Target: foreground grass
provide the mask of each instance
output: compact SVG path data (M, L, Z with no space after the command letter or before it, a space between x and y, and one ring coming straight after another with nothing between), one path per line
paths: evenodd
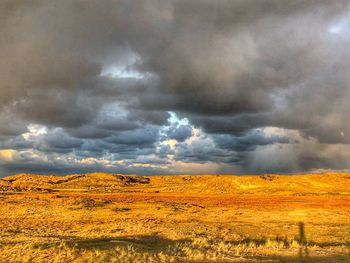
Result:
M47 242L39 242L19 247L15 246L6 246L2 248L2 255L6 255L6 262L116 262L316 262L349 262L350 256L345 254L336 254L336 250L327 255L309 256L319 249L316 245L312 246L302 246L297 242L293 240L289 241L285 240L281 241L277 240L246 240L235 242L227 242L220 240L209 240L205 238L196 238L192 240L180 241L172 241L155 236L148 236L146 237L136 237L133 239L100 239L75 241Z

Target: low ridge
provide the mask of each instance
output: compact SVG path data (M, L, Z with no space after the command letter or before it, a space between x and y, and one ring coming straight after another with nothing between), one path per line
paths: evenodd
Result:
M196 193L219 194L227 194L252 193L305 195L335 194L350 195L350 175L346 173L333 173L285 176L277 175L247 176L232 176L224 175L220 176L206 175L200 175L192 176L188 175L168 176L154 176L148 177L136 175L108 174L109 173L91 173L87 174L76 174L64 176L47 176L28 174L20 174L3 178L0 182L0 191L78 191L101 192L117 192L132 191L173 193Z

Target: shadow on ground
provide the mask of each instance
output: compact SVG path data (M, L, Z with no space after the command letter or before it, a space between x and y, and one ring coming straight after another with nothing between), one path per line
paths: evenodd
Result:
M66 244L73 247L84 249L96 249L105 250L110 249L114 247L120 247L127 246L131 245L141 251L153 252L157 252L162 251L166 249L179 243L190 243L190 240L185 239L171 240L158 235L142 235L140 236L125 237L115 238L107 238L85 239L77 239L69 240L65 241Z

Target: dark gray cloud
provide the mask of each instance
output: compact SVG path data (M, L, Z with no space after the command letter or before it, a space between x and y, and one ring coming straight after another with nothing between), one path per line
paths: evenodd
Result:
M187 138L191 137L192 133L192 127L189 125L179 125L181 126L177 127L170 126L167 132L167 136L169 139L173 139L178 141L181 142L185 141Z
M75 170L113 170L167 173L184 172L185 163L189 169L195 169L193 164L202 164L211 171L248 173L306 171L314 169L347 169L350 165L345 153L349 152L350 123L346 121L349 114L350 91L349 86L350 2L346 0L291 1L269 0L197 0L187 1L125 0L81 1L69 0L55 1L33 0L24 1L4 0L0 5L0 149L1 173L29 170L60 172Z
M145 127L142 129L135 130L129 131L125 131L117 133L106 139L105 141L112 144L118 144L133 145L136 147L143 147L141 146L152 144L156 142L158 138L159 133L157 127Z
M257 129L259 130L254 130L248 133L243 136L238 137L229 135L220 135L214 136L214 140L219 147L223 149L228 149L239 152L250 151L254 150L258 146L264 146L272 144L285 144L290 143L290 138L279 135L275 135L267 136L264 131Z

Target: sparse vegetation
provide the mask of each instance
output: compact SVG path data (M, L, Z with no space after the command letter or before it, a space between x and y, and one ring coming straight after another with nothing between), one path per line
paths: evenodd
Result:
M121 207L116 207L112 209L114 212L124 212L129 211L132 209L124 207L120 208Z
M84 208L90 208L88 209L99 207L103 207L112 203L112 201L110 200L95 200L91 198L85 198L87 199L82 199L75 202L76 205L79 205L83 207Z
M88 174L83 176L71 176L69 180L50 177L20 176L2 180L7 187L0 192L0 204L2 213L0 215L0 262L316 262L350 262L350 187L349 175L344 174L314 175L293 177L271 176L258 177L200 176L184 176L152 177L148 184L140 180L125 184L127 176L122 179L118 176L103 174ZM55 191L37 192L36 188L48 189Z

